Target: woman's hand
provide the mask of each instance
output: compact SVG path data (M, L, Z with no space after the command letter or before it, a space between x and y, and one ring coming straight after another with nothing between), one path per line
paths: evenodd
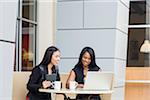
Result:
M84 84L78 84L77 88L83 88L84 86Z
M47 88L51 86L53 84L49 81L46 80L42 82L42 84L43 88Z

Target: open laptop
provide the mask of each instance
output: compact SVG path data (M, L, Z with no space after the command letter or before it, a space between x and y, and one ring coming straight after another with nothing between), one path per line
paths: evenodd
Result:
M101 71L103 72L97 71L88 71L87 74L84 85L84 88L82 89L87 90L111 90L112 89L113 77L113 72L107 72Z

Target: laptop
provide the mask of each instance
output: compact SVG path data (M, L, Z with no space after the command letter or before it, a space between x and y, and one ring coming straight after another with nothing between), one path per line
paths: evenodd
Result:
M113 76L113 72L109 72L101 71L102 72L98 71L89 71L87 72L87 76L86 76L84 85L83 89L86 90L111 90L112 88Z

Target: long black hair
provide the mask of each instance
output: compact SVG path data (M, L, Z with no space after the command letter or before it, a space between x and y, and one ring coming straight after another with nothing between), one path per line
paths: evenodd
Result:
M57 47L53 46L51 46L47 48L45 52L44 56L40 64L38 65L43 65L47 66L51 61L52 56L54 52L59 51L60 51Z
M95 54L94 50L90 47L84 47L81 52L79 58L78 63L74 66L77 67L83 67L82 60L83 55L87 52L90 54L91 59L91 63L89 65L89 69L92 70L99 70L100 69L97 65L95 59Z

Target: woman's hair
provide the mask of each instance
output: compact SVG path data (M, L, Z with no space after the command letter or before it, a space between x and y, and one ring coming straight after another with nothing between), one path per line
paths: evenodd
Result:
M98 67L99 68L96 63L95 58L95 54L94 50L90 47L84 47L81 52L80 54L78 63L74 66L76 67L80 66L78 67L83 66L82 62L82 58L86 51L87 52L90 54L91 59L91 63L89 65L89 69L93 69L93 67Z
M46 65L47 66L51 61L52 56L54 52L59 51L59 49L58 48L54 46L51 46L47 48L45 52L44 56L40 64L38 65Z

